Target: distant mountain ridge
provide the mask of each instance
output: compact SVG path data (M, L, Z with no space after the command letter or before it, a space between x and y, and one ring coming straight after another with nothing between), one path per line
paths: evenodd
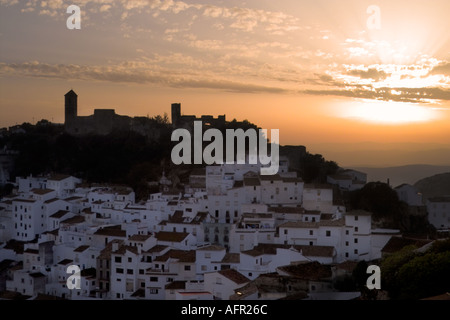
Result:
M389 178L390 185L394 188L401 184L405 183L413 185L420 180L436 175L444 173L450 173L450 166L438 166L417 164L419 165L410 165L390 167L381 168L361 167L347 167L350 168L367 173L368 178L368 182L375 181L387 182Z
M414 185L422 194L424 199L439 196L450 195L450 172L439 174L433 176L422 179L415 183Z

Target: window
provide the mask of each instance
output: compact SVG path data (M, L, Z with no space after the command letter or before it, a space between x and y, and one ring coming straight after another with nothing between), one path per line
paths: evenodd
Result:
M142 275L144 274L144 269L139 269L139 274Z
M129 257L128 260L128 262L132 262L132 257Z
M154 288L151 288L150 290L150 294L158 294L158 289Z
M117 299L120 299L120 293L117 293L116 296Z
M309 244L311 246L313 246L313 241L310 241Z
M307 221L310 219L306 216L304 220Z
M358 216L355 216L355 221L358 221Z
M133 273L133 269L127 269L127 273L128 275L132 275Z
M349 235L349 230L346 230L345 234L348 235Z
M167 282L172 282L175 280L172 278L167 278Z
M309 230L309 235L313 235L313 230Z
M201 271L207 271L207 266L206 265L202 265L201 267Z
M189 265L185 265L184 268L185 271L190 271L191 270L191 266Z
M219 216L219 210L215 210L215 217L218 218Z
M211 253L205 253L205 258L207 259L211 258Z
M247 276L252 277L252 273L251 272L247 274L249 275Z
M355 227L354 231L357 232L358 232L359 228L358 230L358 227Z
M347 240L345 243L345 246L349 246L349 242Z
M346 258L350 257L349 256L348 252L346 252L345 255Z
M145 282L141 282L140 285L141 288L145 288Z
M329 230L326 231L326 236L329 237L331 236L331 231Z
M286 229L284 229L284 234L287 235L288 234L288 230Z
M123 268L116 268L116 273L121 274L123 274L124 270Z
M358 238L355 238L354 241L355 244L358 243Z
M354 254L358 254L358 250L356 248L354 251Z
M121 257L120 256L116 256L115 258L115 262L117 263L121 263L122 261Z
M158 282L158 277L150 277L150 282Z

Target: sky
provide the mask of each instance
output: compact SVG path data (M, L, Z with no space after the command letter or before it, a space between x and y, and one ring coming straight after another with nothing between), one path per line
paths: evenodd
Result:
M390 0L250 0L246 1L104 0L34 0L30 1L0 0L0 127L47 119L61 124L64 118L64 94L72 88L78 95L78 115L91 115L96 108L113 108L119 114L134 116L153 116L170 112L171 103L181 103L182 114L226 115L228 120L248 120L265 129L280 129L280 144L305 145L310 151L337 156L338 164L393 164L387 160L355 159L355 151L373 150L412 151L450 149L450 18L450 2L446 0ZM67 29L68 5L79 5L81 29ZM435 161L428 159L431 164L450 164L450 160L436 156ZM406 156L396 164L420 161ZM349 149L353 150L352 156L337 152Z

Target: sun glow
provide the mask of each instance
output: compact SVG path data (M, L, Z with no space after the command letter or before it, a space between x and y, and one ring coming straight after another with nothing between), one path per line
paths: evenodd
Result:
M356 103L345 107L341 117L365 122L396 125L403 124L425 122L431 121L437 119L439 111L433 108L411 103L384 101L373 101L365 100L360 103Z

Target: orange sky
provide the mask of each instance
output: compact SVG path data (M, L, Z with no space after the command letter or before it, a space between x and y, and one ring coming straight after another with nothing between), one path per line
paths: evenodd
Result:
M431 1L328 1L324 0L312 1L285 0L279 1L179 1L137 0L133 1L81 0L82 30L67 30L66 25L68 1L61 0L24 2L0 1L0 127L46 119L56 122L63 122L63 95L72 88L79 94L79 115L91 115L94 108L113 108L120 114L152 116L170 112L170 103L181 102L183 114L226 114L228 119L248 120L266 129L280 129L281 144L303 144L313 151L327 154L326 146L367 142L367 148L376 148L369 143L387 144L417 144L417 150L434 144L438 148L450 148L450 60L449 21L450 3L444 0ZM367 20L375 17L366 11L372 4L380 9L379 28L370 27ZM344 163L353 160L342 158Z

